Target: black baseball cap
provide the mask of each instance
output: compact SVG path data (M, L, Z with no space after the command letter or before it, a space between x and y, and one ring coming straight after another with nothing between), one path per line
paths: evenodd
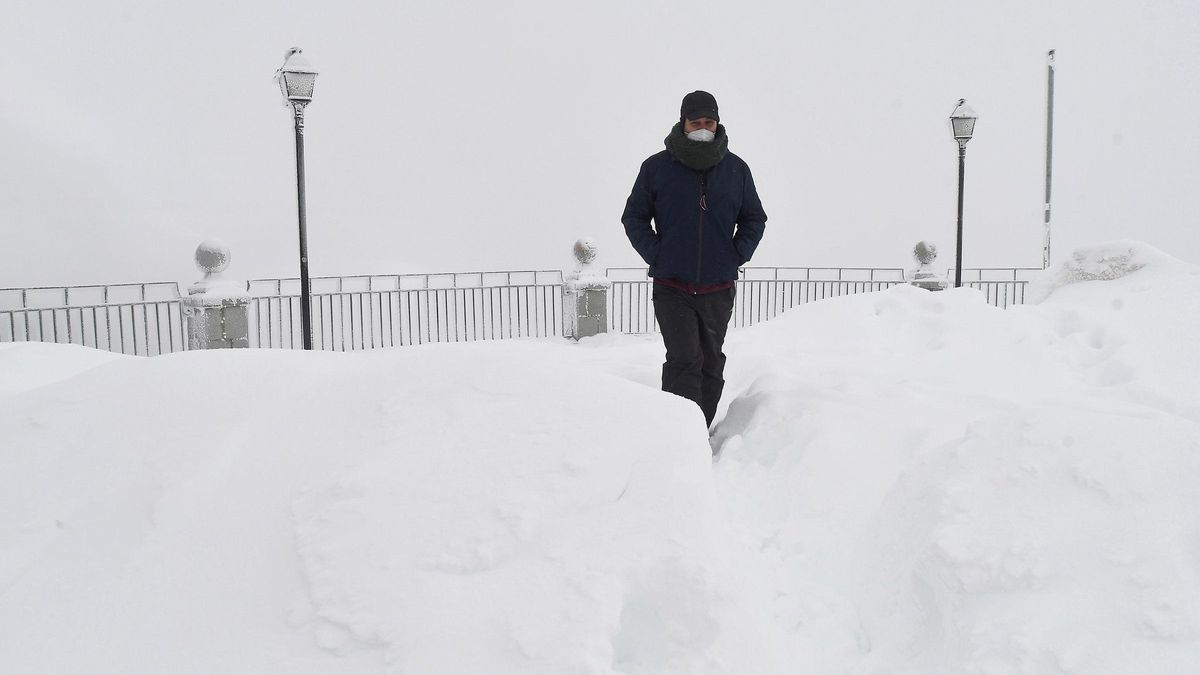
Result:
M712 94L704 91L697 90L686 95L683 99L681 106L681 121L685 119L695 120L702 118L708 118L720 122L717 103Z

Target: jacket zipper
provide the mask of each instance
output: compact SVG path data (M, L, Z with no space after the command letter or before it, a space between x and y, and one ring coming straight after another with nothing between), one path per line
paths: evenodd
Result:
M704 172L700 171L698 175L701 193L699 202L700 212L698 224L697 253L697 266L696 283L700 284L702 264L703 228L704 212L708 210L706 199L706 182ZM693 295L698 294L693 289Z

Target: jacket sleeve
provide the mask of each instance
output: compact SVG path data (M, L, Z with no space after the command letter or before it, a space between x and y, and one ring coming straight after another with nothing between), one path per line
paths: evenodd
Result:
M627 202L621 219L630 242L641 257L649 265L653 265L657 256L659 241L657 234L651 227L651 220L654 216L654 205L653 184L654 170L649 160L642 164Z
M743 189L742 206L737 219L737 228L733 242L743 264L751 259L764 233L767 216L763 208L754 183L750 169L746 165Z

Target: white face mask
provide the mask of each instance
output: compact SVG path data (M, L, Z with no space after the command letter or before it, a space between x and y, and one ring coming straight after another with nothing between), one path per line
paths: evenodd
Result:
M688 133L687 136L690 140L702 142L709 142L713 141L715 137L715 133L707 129L701 129Z

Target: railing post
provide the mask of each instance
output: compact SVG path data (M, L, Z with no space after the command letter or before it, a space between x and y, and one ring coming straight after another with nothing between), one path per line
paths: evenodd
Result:
M181 299L187 326L188 350L227 348L249 348L249 305L250 299L245 282L226 280L220 275L228 266L230 258L229 249L217 240L206 240L198 246L195 253L196 265L204 273L204 278L189 287L187 296Z
M937 248L932 242L922 241L916 244L912 251L913 258L919 263L919 267L908 275L908 283L917 287L932 291L940 291L947 288L948 282L934 271L932 266L937 256Z
M585 238L577 241L573 250L577 263L575 270L565 276L563 290L564 336L575 340L607 332L608 319L607 315L608 293L611 283L603 273L596 270L592 264L596 259L598 251L594 240Z

